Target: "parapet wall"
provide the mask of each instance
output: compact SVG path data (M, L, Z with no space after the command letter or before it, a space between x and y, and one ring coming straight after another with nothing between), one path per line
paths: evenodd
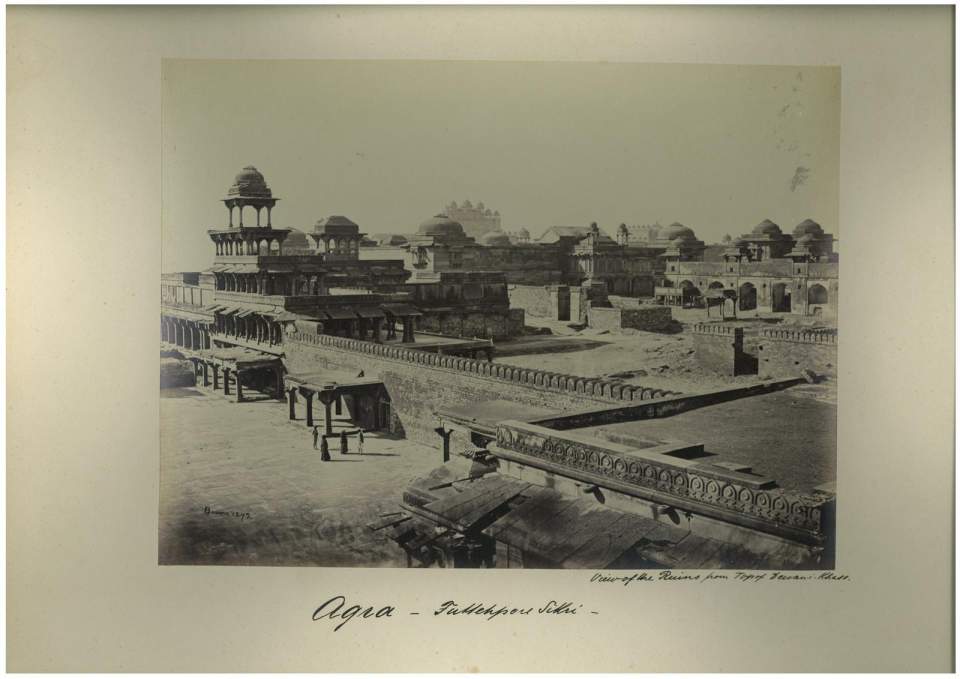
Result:
M634 308L598 307L590 307L588 311L588 325L595 329L603 329L615 332L630 329L653 332L660 332L668 330L672 324L672 311L670 307L664 306L639 306Z
M836 329L790 329L764 328L758 334L758 348L759 370L761 376L794 376L805 370L810 370L817 374L835 376L837 372L837 355L838 335Z
M733 376L757 373L757 358L744 350L744 331L742 327L726 325L721 323L696 323L692 330L695 355L700 366L706 370L723 376Z
M317 372L325 368L343 373L364 371L366 377L377 376L384 383L391 398L394 414L399 418L403 435L436 446L438 439L433 430L438 424L433 412L440 407L456 407L484 401L505 400L560 412L585 408L587 404L607 405L670 396L673 392L601 379L588 378L517 367L484 361L380 344L353 339L312 333L299 329L286 333L284 345L285 362L288 372L299 373Z
M495 454L627 494L716 518L811 545L821 545L832 530L828 522L832 512L833 496L825 493L797 493L751 481L750 474L718 473L711 465L679 459L671 461L665 456L655 457L644 451L571 432L561 432L527 423L506 420L498 426Z

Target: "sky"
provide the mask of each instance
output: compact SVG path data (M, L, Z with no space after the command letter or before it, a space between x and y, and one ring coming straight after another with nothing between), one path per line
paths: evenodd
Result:
M203 60L164 60L162 83L163 271L199 271L211 263L214 250L205 230L226 227L228 214L221 200L244 165L257 166L280 201L272 213L274 227L310 230L318 218L347 215L367 233L410 233L451 201L469 199L500 211L505 231L527 228L535 238L552 225L586 225L595 220L610 235L619 224L684 223L708 243L744 233L767 217L787 231L809 216L839 238L840 70L832 67L742 66L554 62Z

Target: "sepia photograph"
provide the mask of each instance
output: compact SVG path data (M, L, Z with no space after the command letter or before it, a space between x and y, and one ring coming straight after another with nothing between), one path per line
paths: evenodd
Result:
M164 565L313 566L467 568L830 570L842 548L835 536L838 386L840 69L833 67L418 61L167 60L162 65L162 220L159 562Z
M955 301L937 293L955 276L954 8L950 6L418 6L62 6L7 7L6 318L6 661L9 672L425 673L942 672L955 668Z

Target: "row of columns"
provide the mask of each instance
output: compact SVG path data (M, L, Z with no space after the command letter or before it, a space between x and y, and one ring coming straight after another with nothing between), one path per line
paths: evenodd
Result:
M282 343L282 332L281 323L276 321L269 321L259 314L252 314L244 318L239 318L233 315L216 314L215 329L219 333L271 345L278 345Z
M323 323L322 333L337 336L346 337L379 343L397 339L397 318L392 316L385 318L363 318L331 320ZM415 325L413 316L404 316L399 319L402 323L402 343L415 343L414 331Z
M210 331L207 323L187 320L182 318L161 316L161 340L188 349L209 349L211 345Z
M222 366L214 362L197 359L190 359L193 361L197 386L210 387L215 391L222 390L225 396L231 396L231 384L235 385L235 392L236 402L242 402L244 398L243 391L243 378L247 371L236 368L232 370L227 366ZM276 380L275 391L277 398L282 399L284 394L283 373L281 367L273 368Z
M282 238L264 238L246 237L243 233L233 236L222 235L214 239L216 255L220 256L241 255L282 255ZM277 251L273 252L273 243L277 243Z
M313 397L317 396L325 411L325 436L333 435L331 410L335 406L335 414L340 415L342 411L341 397L335 388L317 390L299 385L288 386L287 391L289 414L289 420L296 420L296 401L298 393L304 398L306 409L306 426L310 428L314 427L313 408Z
M325 291L322 273L303 273L291 275L278 275L263 273L240 274L217 272L215 276L215 289L233 292L240 292L263 295L285 295L289 296L306 295L323 295Z
M261 211L265 208L267 212L267 228L272 228L272 205L263 206L257 205L249 205L254 208L257 216L256 224L257 228L261 226ZM229 214L229 226L233 228L233 212L235 208L239 210L239 226L243 228L243 210L248 205L239 204L239 205L227 203L227 207Z

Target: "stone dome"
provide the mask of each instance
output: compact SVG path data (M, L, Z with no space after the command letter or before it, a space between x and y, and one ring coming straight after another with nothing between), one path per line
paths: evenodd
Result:
M267 198L272 197L272 192L268 186L263 175L254 166L250 165L243 168L243 170L236 176L233 184L228 191L228 195L233 196L258 197Z
M752 230L752 235L762 237L778 237L782 235L780 227L769 219L765 219Z
M490 231L482 236L480 240L481 245L488 246L508 246L512 244L509 237L504 231Z
M811 219L806 219L794 228L793 235L798 238L809 235L815 237L820 237L824 235L824 231L820 225Z
M283 242L283 248L284 254L292 254L301 253L307 251L312 254L316 249L314 244L304 231L296 229L290 229L289 233Z
M659 234L660 238L667 240L674 240L682 236L692 239L696 238L692 229L683 225L678 222L674 222Z
M439 214L419 225L418 232L421 235L434 236L453 236L462 238L466 237L463 227L460 223L443 214Z

